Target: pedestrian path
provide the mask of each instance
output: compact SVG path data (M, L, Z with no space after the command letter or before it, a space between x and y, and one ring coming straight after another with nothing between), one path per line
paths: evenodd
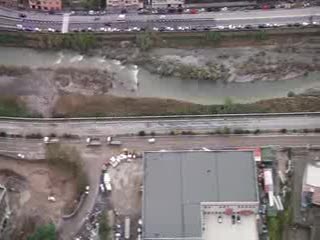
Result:
M70 14L68 13L67 13L63 14L62 30L60 31L63 33L68 33L69 26L69 22Z

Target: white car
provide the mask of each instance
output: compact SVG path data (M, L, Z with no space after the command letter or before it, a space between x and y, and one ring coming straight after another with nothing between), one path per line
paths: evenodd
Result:
M151 144L155 143L156 139L155 141L155 138L152 138L148 139L148 142Z
M220 30L223 30L225 27L221 25L220 25L216 27Z
M19 29L23 29L23 26L21 24L17 24L16 27Z
M307 22L303 22L302 25L304 26L308 26L310 24Z
M222 216L220 216L222 215L218 216L218 223L222 223Z
M48 32L55 32L55 29L51 28L48 28Z
M118 18L121 19L125 19L126 17L126 15L125 14L122 14L118 15Z
M33 29L35 30L33 31L39 32L43 31L39 28L37 27Z
M160 15L159 19L160 18L161 19L165 19L166 17L166 15Z

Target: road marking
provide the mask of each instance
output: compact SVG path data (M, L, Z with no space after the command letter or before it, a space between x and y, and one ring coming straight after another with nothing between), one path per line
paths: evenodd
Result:
M64 33L68 33L69 23L70 14L66 13L63 15L63 19L61 32Z

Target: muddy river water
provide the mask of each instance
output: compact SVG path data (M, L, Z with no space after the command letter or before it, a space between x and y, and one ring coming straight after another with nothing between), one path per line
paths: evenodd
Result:
M74 67L78 68L89 67L94 68L107 69L115 73L117 79L111 92L112 94L120 96L151 97L168 98L187 101L196 103L207 104L223 103L226 97L230 97L236 102L250 102L263 99L286 96L289 91L293 91L298 93L310 88L320 87L320 72L311 73L307 76L301 77L294 79L277 81L242 83L231 83L225 84L202 80L184 80L173 78L165 78L152 74L145 70L135 65L123 65L117 60L106 59L97 56L89 57L81 55L77 53L66 51L37 51L32 49L0 47L0 64L20 66L41 67ZM127 86L119 88L120 84Z

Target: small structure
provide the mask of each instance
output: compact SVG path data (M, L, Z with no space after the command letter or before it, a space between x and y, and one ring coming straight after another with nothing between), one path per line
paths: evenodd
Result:
M303 207L307 207L312 205L316 205L320 206L320 161L318 161L311 163L307 164L307 165L304 172L302 190L302 205Z
M9 202L6 188L2 185L0 183L0 238L1 240L1 236L4 229L7 224L8 218L9 220L10 213Z

